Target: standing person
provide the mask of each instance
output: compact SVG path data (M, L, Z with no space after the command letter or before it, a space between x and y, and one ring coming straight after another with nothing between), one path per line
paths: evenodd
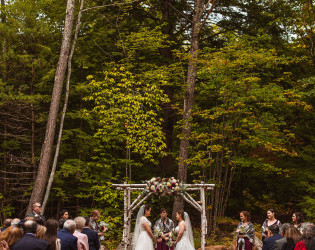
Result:
M151 230L151 223L147 218L151 213L151 208L150 206L146 204L141 206L138 212L136 222L132 244L132 249L137 250L153 250L153 243L155 239Z
M250 222L251 216L250 218L250 213L246 211L242 211L240 214L240 217L241 221L238 225L236 230L237 236L237 249L240 250L252 250L252 249L254 242L254 236L255 238L254 232L255 232L253 224Z
M64 224L64 228L60 230L57 232L57 236L61 241L61 250L78 250L77 245L77 237L73 236L76 226L75 222L72 220L66 220Z
M4 226L5 227L1 228L1 232L2 232L11 226L11 223L12 219L6 219L4 222Z
M188 215L184 210L179 210L176 214L176 218L179 222L178 225L175 230L178 232L178 236L175 242L175 250L195 250L194 246L194 242L192 229L189 216Z
M81 232L82 234L86 234L88 238L89 249L92 250L99 250L100 248L100 243L98 239L98 235L97 232L91 229L90 228L90 218L87 216L85 216L85 225L82 230Z
M294 227L296 227L300 232L302 235L302 227L301 227L303 222L303 218L302 213L298 212L296 212L292 214L292 220Z
M285 242L286 242L285 233L287 229L290 225L289 223L284 223L281 227L281 234L282 238L278 240L275 241L275 243L274 250L281 250L282 247Z
M81 217L76 217L74 220L76 224L76 229L73 235L78 238L78 243L77 241L78 249L79 250L89 250L88 238L86 234L81 233L82 230L85 225L86 221L84 217L80 216Z
M37 238L35 235L37 228L37 224L34 220L30 220L28 221L27 221L23 224L24 236L18 241L14 244L10 250L48 250L51 248L50 247L49 243L43 240Z
M273 209L269 209L267 212L267 218L264 222L262 226L261 234L262 236L262 240L264 240L267 236L268 232L267 228L270 226L275 224L276 225L280 228L281 226L281 222L275 218L275 210Z
M279 227L276 225L274 224L268 227L268 236L263 242L263 246L262 250L274 250L276 240L278 240L282 238L279 234Z
M301 235L301 234L297 228L291 225L291 226L288 227L285 234L286 242L287 243L284 243L281 249L282 250L294 250L296 243L300 237Z
M45 223L46 219L43 215L41 215L42 208L40 203L38 202L36 202L32 204L32 212L26 215L25 217L29 217L38 218L42 219Z
M0 234L0 241L5 241L8 245L9 249L10 248L19 240L23 237L23 233L22 232L18 227L14 227L10 226L4 231ZM0 248L1 250L1 246Z
M43 240L47 241L50 245L50 250L61 250L61 243L60 239L57 238L58 222L58 221L53 219L49 219L46 223L46 233L43 238Z
M69 211L67 209L63 209L60 211L59 218L59 219L68 220L69 218Z
M173 248L174 247L169 247L166 245L166 241L168 241L170 232L173 231L174 227L174 222L166 216L168 215L168 214L165 208L161 208L160 211L160 219L156 221L153 229L159 229L163 231L163 235L159 238L157 239L156 250L168 250L168 249L172 250Z
M103 240L105 235L105 232L100 232L100 227L98 223L98 221L100 217L101 214L99 210L93 210L90 216L90 228L98 233L98 236L102 238L99 239ZM105 228L105 231L107 231L107 228Z

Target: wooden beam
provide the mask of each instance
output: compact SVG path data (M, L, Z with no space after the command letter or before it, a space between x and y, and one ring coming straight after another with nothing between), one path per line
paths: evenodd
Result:
M187 203L188 203L195 208L200 212L201 212L201 209L188 199L184 194L180 193L180 194Z
M130 211L132 212L146 200L154 193L148 193L141 201L132 208L131 209Z

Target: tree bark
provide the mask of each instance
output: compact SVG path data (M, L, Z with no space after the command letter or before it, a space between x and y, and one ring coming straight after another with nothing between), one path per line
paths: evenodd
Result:
M39 166L38 169L36 179L27 210L27 212L31 212L31 205L35 202L41 202L44 192L48 174L50 162L52 154L57 120L62 90L68 60L71 41L75 7L75 0L68 0L67 3L66 16L65 20L64 31L60 55L56 72L53 91L51 101L46 130L44 142L42 148Z
M196 80L197 62L199 46L199 35L201 27L201 21L203 10L203 0L194 0L194 12L192 30L191 42L190 53L190 57L188 65L187 82L185 97L184 101L183 116L183 124L180 143L178 173L177 178L181 181L187 182L188 154L189 144L189 140L191 133L191 126L192 112L194 97L195 84ZM178 210L183 208L184 202L182 198L176 197L173 207L173 211L172 218L174 219Z
M69 96L71 72L71 63L75 48L78 36L82 11L84 3L84 0L81 0L80 8L77 19L75 34L70 54L68 60L68 67L66 85L66 90L64 104L62 114L60 121L60 124L58 137L55 154L52 168L50 176L46 190L44 200L42 206L42 213L43 215L47 204L51 189L53 182L56 169L58 160L60 147L61 143L63 128L65 118L65 114L66 114Z

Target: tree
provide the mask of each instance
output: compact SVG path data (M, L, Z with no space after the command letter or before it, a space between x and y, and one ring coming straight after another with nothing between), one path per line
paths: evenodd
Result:
M42 200L44 192L47 179L47 175L49 170L54 141L55 131L59 110L61 95L68 59L71 42L73 24L74 18L75 4L75 0L67 0L67 6L66 13L64 30L62 43L59 60L55 76L55 79L50 108L49 114L47 122L46 132L44 142L41 153L40 161L37 174L32 193L27 210L30 212L32 208L30 207L34 202L38 202Z

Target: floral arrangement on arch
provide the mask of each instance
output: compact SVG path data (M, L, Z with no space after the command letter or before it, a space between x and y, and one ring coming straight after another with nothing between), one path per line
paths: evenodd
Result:
M150 180L146 181L147 186L146 191L157 194L162 196L176 194L185 190L185 185L177 179L173 178L175 177L167 178L154 177Z

